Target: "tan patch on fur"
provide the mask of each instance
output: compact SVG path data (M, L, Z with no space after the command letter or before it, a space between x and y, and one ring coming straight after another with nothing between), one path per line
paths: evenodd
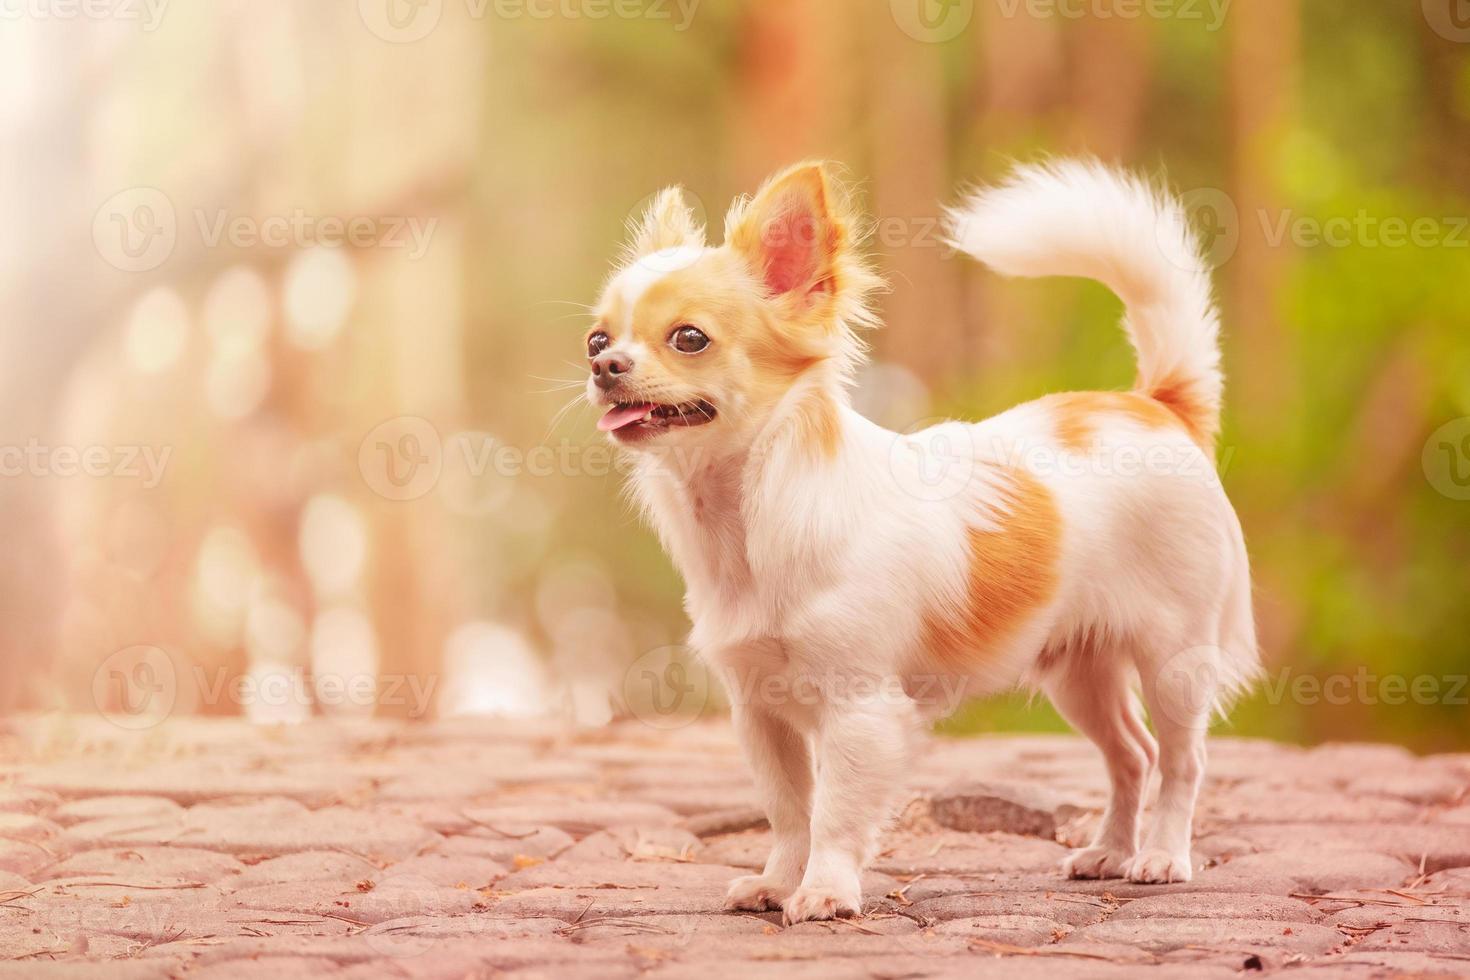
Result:
M802 442L816 448L825 459L833 459L837 456L841 434L837 406L824 394L819 394L801 406L797 414L798 437Z
M652 349L665 348L670 334L681 324L690 323L707 331L714 339L728 342L745 332L744 325L749 316L749 307L740 294L750 280L741 274L740 267L728 256L713 249L688 267L669 272L651 284L639 299L631 314L633 336ZM673 363L690 364L688 357L670 351Z
M1052 494L1029 473L1017 470L1010 472L1011 487L1005 494L1005 511L997 516L998 529L975 527L968 530L970 559L965 609L926 615L923 633L924 646L938 661L954 666L993 659L1028 618L1051 599L1057 588L1061 517Z
M743 260L726 249L712 249L689 266L669 272L649 285L630 309L615 289L607 290L601 307L599 325L616 340L628 335L645 347L637 368L636 394L655 400L676 401L706 396L713 391L739 389L753 405L774 405L804 373L828 358L827 339L814 329L806 329L760 313L757 288ZM830 392L819 388L795 410L792 418L798 437L826 459L836 456L840 441L840 422L837 406ZM701 328L711 337L711 349L698 356L680 354L668 345L669 334L685 323Z
M1057 436L1065 448L1074 451L1085 451L1093 444L1100 422L1100 416L1111 413L1124 416L1147 428L1177 427L1184 429L1191 439L1209 452L1208 437L1190 423L1190 419L1164 398L1140 392L1073 392L1047 396L1040 400L1052 411L1055 420Z
M738 201L726 216L725 244L704 250L687 265L654 276L646 266L622 278L641 257L662 248L701 244L704 236L675 191L662 193L636 227L622 267L608 281L596 311L599 328L616 343L632 339L644 348L623 388L627 398L672 403L706 398L720 410L731 409L723 424L760 423L807 372L823 371L809 398L796 406L787 422L813 451L830 458L840 450L840 382L852 372L864 351L855 329L877 324L868 300L881 283L858 248L858 217L850 194L822 164L805 162L773 176L752 198ZM669 334L687 322L710 336L710 348L695 356L670 349ZM798 246L809 233L813 249L808 256Z
M1150 398L1164 405L1177 417L1189 433L1192 440L1208 453L1212 452L1215 435L1216 413L1199 396L1197 391L1188 379L1170 376L1152 386L1144 393Z
M743 258L751 271L759 277L767 269L768 247L791 235L822 243L810 270L810 281L767 300L780 323L771 339L781 358L792 364L837 357L845 372L855 365L864 350L854 328L876 325L876 316L868 304L872 294L884 284L858 249L860 218L850 192L823 163L808 160L772 176L752 198L736 202L726 216L725 247ZM796 202L805 202L799 209L816 220L787 229L779 219ZM767 240L773 228L780 233Z

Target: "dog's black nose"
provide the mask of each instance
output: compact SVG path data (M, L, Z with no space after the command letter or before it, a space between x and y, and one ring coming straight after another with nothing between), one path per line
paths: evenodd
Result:
M622 376L632 369L634 363L626 354L610 351L604 351L593 359L591 365L596 385L603 390L609 390L618 384Z

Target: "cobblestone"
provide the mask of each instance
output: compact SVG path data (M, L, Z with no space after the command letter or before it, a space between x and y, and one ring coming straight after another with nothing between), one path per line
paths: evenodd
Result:
M1193 882L1169 887L1061 879L1057 864L1097 820L1107 787L1097 754L1082 740L1058 735L936 740L914 767L913 800L887 835L865 883L865 913L857 919L782 928L779 915L721 912L725 882L762 864L771 839L728 725L710 721L667 733L629 723L580 733L542 721L355 722L263 731L233 720L175 719L147 732L127 732L90 719L49 716L5 721L13 752L0 765L0 978L159 980L503 976L520 980L849 977L1226 978L1257 969L1319 976L1470 975L1470 761L1465 755L1419 758L1393 746L1335 745L1307 749L1252 740L1216 739L1200 807Z

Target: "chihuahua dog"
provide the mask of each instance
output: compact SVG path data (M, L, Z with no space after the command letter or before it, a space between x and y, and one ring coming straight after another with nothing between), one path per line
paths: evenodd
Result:
M627 253L605 285L587 341L589 399L606 409L598 427L632 454L631 489L686 581L692 644L731 693L733 721L752 765L774 834L764 871L730 883L727 908L782 911L787 923L860 913L862 872L898 799L915 738L941 709L929 695L935 678L960 680L967 694L989 694L1022 684L1041 690L1104 754L1111 795L1094 842L1065 860L1069 876L1165 883L1191 879L1191 822L1203 774L1207 724L1258 672L1249 569L1240 525L1213 469L1222 390L1216 313L1207 269L1180 204L1143 182L1088 161L1019 168L1005 183L978 192L949 214L951 242L1005 276L1087 276L1108 285L1125 303L1124 329L1138 357L1133 390L1051 394L979 423L949 422L906 435L888 431L853 411L848 392L864 351L858 330L876 323L869 299L881 283L859 251L851 198L826 164L804 163L780 173L727 214L723 245L710 246L677 187L662 192L634 229ZM1156 816L1140 842L1144 790L1156 766L1161 774ZM1158 741L1141 720L1140 694Z

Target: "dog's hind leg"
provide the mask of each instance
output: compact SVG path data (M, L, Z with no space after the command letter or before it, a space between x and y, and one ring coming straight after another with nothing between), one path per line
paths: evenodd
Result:
M1110 781L1110 799L1093 843L1067 856L1062 868L1071 878L1120 878L1138 849L1140 814L1147 780L1158 755L1155 743L1139 716L1137 701L1131 689L1132 663L1125 657L1091 644L1064 653L1042 679L1042 687L1063 718L1094 742L1103 755Z
M1129 880L1146 883L1188 882L1192 876L1191 838L1194 811L1205 768L1207 729L1217 704L1221 673L1221 649L1213 644L1179 645L1170 652L1161 649L1139 660L1144 700L1159 741L1161 784L1155 816L1143 847L1126 869Z

